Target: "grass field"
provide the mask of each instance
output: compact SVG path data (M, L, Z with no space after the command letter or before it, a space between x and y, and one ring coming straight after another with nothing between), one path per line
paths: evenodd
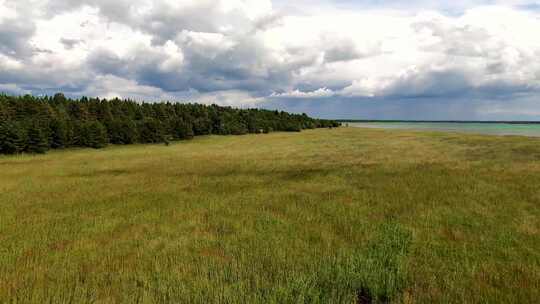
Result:
M518 137L496 137L441 133L342 128L289 133L223 137L211 136L165 146L118 146L100 150L68 150L40 156L0 157L0 303L359 303L373 301L415 303L532 303L540 300L540 139Z

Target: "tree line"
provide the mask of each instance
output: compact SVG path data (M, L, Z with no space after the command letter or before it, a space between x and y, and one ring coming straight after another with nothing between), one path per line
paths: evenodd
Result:
M139 143L168 143L174 140L188 140L196 136L213 134L222 135L241 135L251 133L268 133L276 131L298 132L304 129L338 127L340 122L310 118L305 114L292 114L284 112L259 109L239 109L214 105L191 104L166 102L160 103L140 103L132 100L88 98L71 99L59 93L53 96L38 97L29 95L21 96L0 95L0 154L35 153L44 153L51 149L61 149L71 147L81 147L102 148L110 144L125 145Z

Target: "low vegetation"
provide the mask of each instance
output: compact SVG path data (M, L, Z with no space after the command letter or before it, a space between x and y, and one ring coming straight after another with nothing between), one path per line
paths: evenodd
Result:
M376 302L431 303L535 303L540 295L540 139L520 137L494 137L456 134L345 128L262 135L230 136L206 136L167 145L112 146L102 150L80 149L52 152L46 155L0 156L0 303L365 303Z

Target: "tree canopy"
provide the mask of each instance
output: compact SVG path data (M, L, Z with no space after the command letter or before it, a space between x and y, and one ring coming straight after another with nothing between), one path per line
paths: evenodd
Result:
M340 122L310 118L305 114L292 114L281 111L275 111L260 109L239 109L214 105L164 102L158 103L142 103L131 100L89 98L71 99L59 93L52 97L18 96L0 95L0 154L31 153L43 153L50 149L60 149L68 147L81 147L102 148L110 144L156 143L161 142L167 143L171 140L184 140L191 139L195 136L214 134L221 135L241 135L249 133L266 133L277 131L298 132L304 129L338 127Z

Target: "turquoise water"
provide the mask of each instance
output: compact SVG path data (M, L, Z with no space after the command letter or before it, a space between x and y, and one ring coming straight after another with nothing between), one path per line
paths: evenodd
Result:
M434 131L443 131L460 132L481 134L500 135L514 135L540 137L540 124L520 124L498 123L456 123L418 122L367 122L365 123L349 123L349 126L357 127L370 128L395 129L421 130Z

